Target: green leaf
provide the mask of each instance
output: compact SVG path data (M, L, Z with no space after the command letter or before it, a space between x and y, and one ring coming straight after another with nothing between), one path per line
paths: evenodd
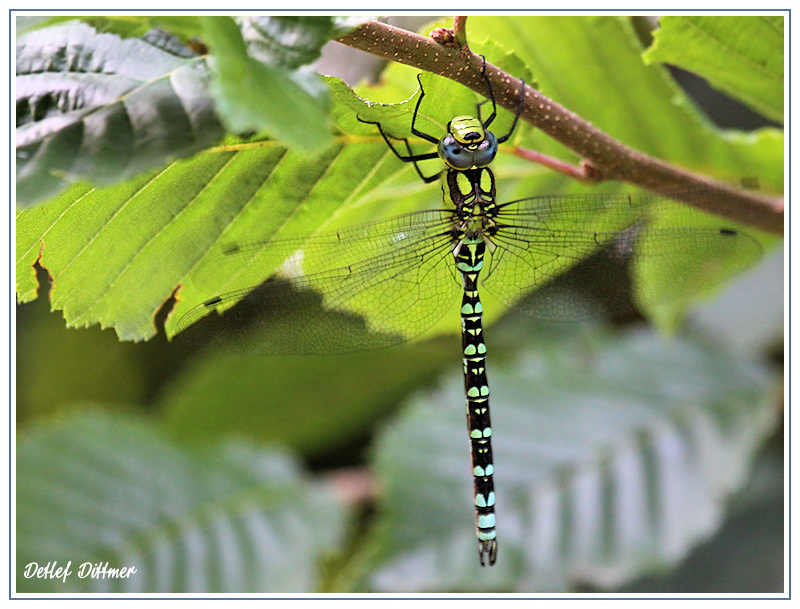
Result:
M376 470L385 491L372 542L355 561L353 569L380 564L369 578L371 588L378 592L443 591L565 592L585 586L616 587L638 575L676 564L692 547L718 529L728 497L744 481L756 448L775 423L775 408L765 399L767 384L763 371L754 361L733 358L712 347L683 340L665 340L644 332L616 337L573 332L565 326L532 334L528 348L511 365L498 355L491 359L492 407L499 555L495 568L482 570L478 562L469 466L463 418L463 389L457 370L441 390L419 395L400 424L388 431L376 447ZM517 345L524 334L515 325L513 335L503 340L497 330L491 352L501 354L505 340Z
M661 66L645 64L642 59L643 47L627 17L548 17L469 17L469 30L513 46L515 54L530 67L543 93L626 145L669 162L733 184L739 184L742 178L756 177L764 189L779 192L783 190L783 137L780 130L764 129L745 134L716 129L702 115ZM569 160L578 160L573 153L540 133L532 131L521 145ZM523 191L511 197L527 196L536 186L523 181Z
M677 568L668 572L656 573L634 581L621 589L613 590L618 594L633 593L641 597L651 592L662 596L677 593L699 596L704 593L720 596L720 592L731 591L741 598L749 592L764 597L785 592L785 558L786 536L784 523L785 503L784 455L782 440L776 441L782 434L779 430L763 449L752 469L747 484L733 499L724 524L712 538L698 545Z
M397 348L341 355L304 357L247 357L223 356L197 357L182 376L157 401L166 426L173 436L192 440L216 438L225 433L245 436L264 442L280 442L306 457L314 458L346 446L364 436L377 420L386 416L387 410L423 383L430 381L457 352L454 348L455 338L445 341L427 341Z
M96 184L111 184L130 178L177 157L184 157L205 148L220 138L223 132L207 90L209 77L203 58L180 55L140 39L123 40L112 34L100 34L85 24L69 24L33 31L17 39L16 101L17 105L17 204L26 205L51 197L72 182L88 180Z
M311 63L320 57L322 47L334 38L343 36L370 19L359 17L285 16L247 16L238 19L244 39L247 43L249 53L262 62L287 71L295 70Z
M314 72L304 67L319 56L320 49L334 33L333 22L327 17L288 18L272 17L243 18L241 32L234 19L227 17L208 17L203 20L204 36L212 50L214 58L213 68L216 78L213 91L220 114L229 130L238 133L266 131L286 144L311 153L319 152L333 143L326 110L327 90Z
M784 16L665 16L660 18L659 27L654 33L653 45L644 55L645 61L668 63L696 73L708 80L711 85L741 101L768 118L782 122L784 111Z
M332 551L342 538L344 511L330 490L310 482L287 455L233 442L200 450L186 450L163 438L147 421L90 411L31 428L17 445L17 590L21 592L97 593L138 592L176 593L243 592L309 592L319 581L318 563L322 554ZM79 567L85 563L108 563L109 568L135 567L137 571L125 579L78 578ZM33 562L43 566L54 561L63 567L71 560L72 574L65 579L24 578L25 567Z
M345 84L337 79L330 79L331 90L338 100L365 121L378 122L387 134L397 139L406 138L427 145L411 133L411 123L417 103L421 95L420 82L425 94L419 110L416 125L419 130L430 133L445 133L449 120L460 114L474 114L477 99L474 93L452 81L427 73L420 73L418 82L414 76L416 91L407 99L390 103L379 103L361 98ZM361 132L376 134L377 128L362 123L358 128ZM367 88L365 92L370 93L375 89ZM441 162L437 161L439 167Z
M144 36L153 29L157 28L167 31L176 36L185 43L198 36L200 30L199 19L195 16L153 15L131 15L89 16L77 17L73 15L54 15L40 18L22 17L17 17L17 35L26 32L51 26L69 21L80 21L89 25L98 32L116 34L123 38L134 38Z
M93 402L123 405L128 402L140 402L146 400L148 377L142 361L152 361L153 350L129 343L121 343L112 331L102 331L97 327L82 331L65 329L63 318L48 311L49 303L44 298L29 306L17 309L16 343L18 347L16 358L16 422L19 429L29 421L42 419L77 402Z
M114 326L121 339L138 340L155 335L154 314L180 285L175 318L220 290L248 288L264 280L283 260L273 260L273 266L253 264L242 268L241 261L220 255L220 244L293 236L307 237L322 229L332 229L365 220L364 201L376 206L386 199L370 200L376 187L395 177L396 163L382 143L334 148L312 160L269 142L257 141L225 148L145 174L116 187L94 189L76 185L55 199L50 205L29 209L17 215L17 288L21 302L35 298L36 286L32 265L37 261L49 271L54 283L50 296L54 308L63 310L68 326L80 326L98 322L105 327ZM398 201L389 199L383 209L388 215L397 210Z

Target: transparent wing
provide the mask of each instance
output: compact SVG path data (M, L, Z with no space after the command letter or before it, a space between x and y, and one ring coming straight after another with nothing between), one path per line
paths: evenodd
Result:
M252 287L228 292L206 301L188 312L178 323L177 331L184 340L201 347L213 347L235 352L287 354L332 353L384 347L402 342L425 331L458 303L459 284L453 275L451 249L451 212L427 211L401 216L385 221L306 239L226 245L222 258L226 268L260 267L266 276L276 271L274 278Z
M232 281L248 269L259 268L259 279L275 274L272 279L249 288L229 291L192 309L179 321L178 332L194 344L252 353L332 353L384 347L402 342L425 331L456 305L461 287L451 262L453 211L435 210L404 215L389 220L304 239L228 245L222 258ZM749 237L723 225L686 226L687 210L658 195L597 194L537 196L500 205L493 251L483 273L483 285L501 301L542 319L564 321L629 313L634 304L644 306L688 297L743 270L761 255L760 245Z
M634 307L674 301L702 292L704 288L738 273L760 256L761 248L752 238L724 226L686 226L687 210L657 194L623 195L594 194L535 197L503 204L498 219L499 231L493 239L496 246L483 281L486 288L498 299L537 318L558 321L569 321L630 313Z

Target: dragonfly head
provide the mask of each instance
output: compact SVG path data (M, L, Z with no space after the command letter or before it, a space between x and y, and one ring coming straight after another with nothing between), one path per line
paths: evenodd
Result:
M470 116L459 116L448 122L448 134L443 137L439 143L438 153L448 166L460 171L488 166L496 156L498 145L496 137L490 131L486 130L478 119Z

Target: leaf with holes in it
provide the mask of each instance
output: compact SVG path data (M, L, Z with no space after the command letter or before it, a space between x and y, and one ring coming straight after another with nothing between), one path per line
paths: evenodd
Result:
M332 489L306 479L287 455L234 442L200 451L183 448L165 439L147 421L92 410L30 428L17 445L17 591L22 592L96 593L141 592L161 593L308 592L319 586L318 564L323 554L334 551L342 538L345 514ZM29 564L66 566L70 560L72 574L64 578L26 578L22 575ZM83 563L108 563L108 569L135 568L127 577L78 577L78 571Z
M504 336L500 323L489 346L489 372L492 400L492 434L497 510L498 560L491 570L479 567L468 448L463 410L463 384L454 379L439 391L419 396L400 424L388 431L376 447L376 472L385 491L372 545L364 560L383 565L369 578L374 591L443 591L566 592L585 586L613 588L644 574L673 565L720 526L728 500L744 481L760 443L774 428L776 409L768 398L768 378L757 361L736 358L712 347L685 340L665 340L645 331L614 338L561 325L531 334L529 347L513 365L491 357L527 338L515 324L513 336Z
M663 62L694 72L708 80L711 85L741 101L757 112L775 121L783 121L784 109L784 15L738 16L662 16L659 21L659 28L653 32L653 45L643 54L647 62Z
M122 39L112 34L100 34L85 24L70 23L32 31L17 39L16 105L17 109L17 204L28 205L52 196L73 182L90 181L95 184L111 184L131 177L174 158L187 156L205 148L221 138L224 129L217 118L208 89L209 75L204 58L167 50L162 36L156 44L143 39Z

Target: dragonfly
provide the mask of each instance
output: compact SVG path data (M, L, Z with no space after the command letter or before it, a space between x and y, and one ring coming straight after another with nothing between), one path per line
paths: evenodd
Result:
M647 306L693 293L695 278L671 275L672 258L665 251L683 251L694 255L713 254L752 262L760 250L753 240L731 227L649 226L648 218L674 205L658 194L597 194L536 196L498 203L495 177L490 167L500 147L514 132L524 104L525 83L518 81L518 102L510 130L498 137L490 129L498 110L483 60L482 76L489 91L488 99L476 105L476 116L457 116L448 123L445 134L439 138L416 127L425 91L418 76L420 94L411 119L411 133L436 147L435 151L414 154L408 139L391 137L377 121L358 120L375 126L393 154L403 162L411 163L424 183L443 182L443 206L330 233L300 239L225 245L224 254L250 261L265 254L279 271L259 285L214 296L192 309L179 320L176 331L192 343L247 353L294 354L338 353L387 347L409 340L431 328L461 298L460 312L464 385L479 562L483 566L496 564L498 554L490 398L480 293L484 288L504 303L541 319L562 321L612 315L626 309L631 299L618 287L620 274L637 278L636 304ZM440 171L426 176L419 163L437 158L444 163ZM588 282L600 290L585 290L587 278L572 271L591 262ZM490 101L492 112L482 120L481 106ZM392 141L404 143L403 152Z

